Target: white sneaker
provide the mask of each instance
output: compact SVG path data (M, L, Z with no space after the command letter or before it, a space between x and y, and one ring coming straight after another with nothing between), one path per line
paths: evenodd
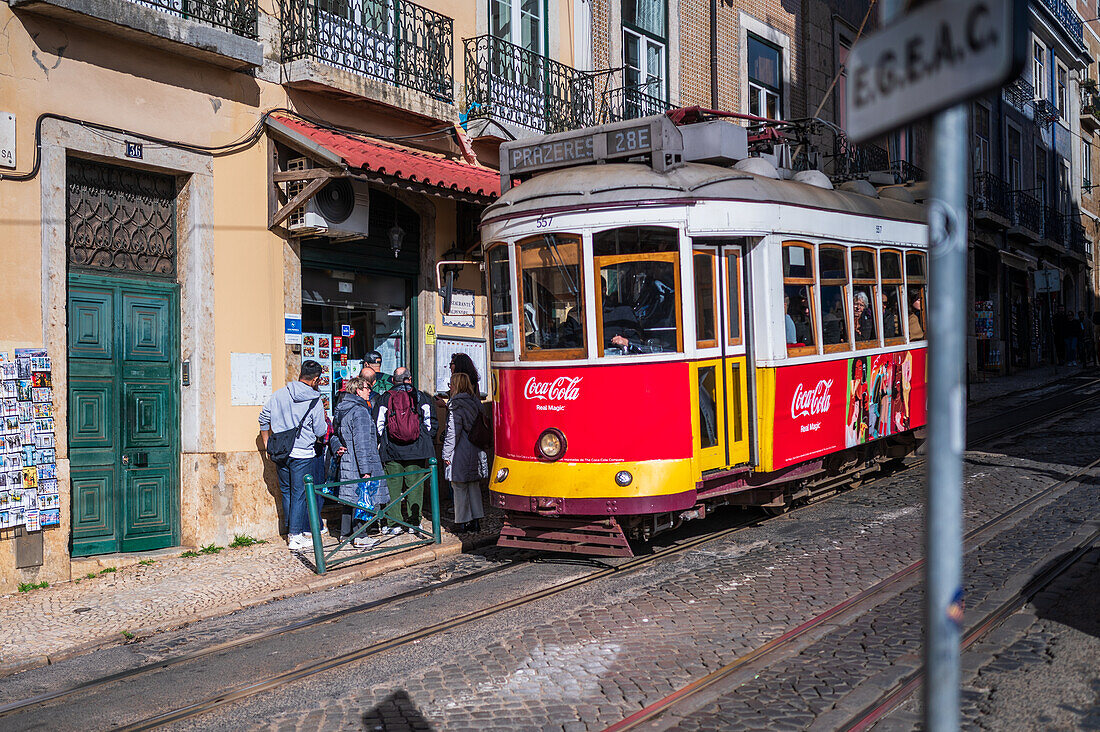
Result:
M311 542L303 538L302 534L293 534L288 536L288 549L291 551L301 551L306 549Z
M385 529L384 533L395 536L403 533L404 531L403 527L399 526L392 526Z
M379 540L368 536L358 536L352 542L355 549L368 549L376 546L379 542Z

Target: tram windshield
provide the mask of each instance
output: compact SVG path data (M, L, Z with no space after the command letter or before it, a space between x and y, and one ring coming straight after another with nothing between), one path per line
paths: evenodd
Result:
M546 357L561 358L576 358L584 356L584 302L580 263L581 247L579 238L571 235L548 234L519 242L518 247L523 324L524 353L533 358L536 351L549 351Z

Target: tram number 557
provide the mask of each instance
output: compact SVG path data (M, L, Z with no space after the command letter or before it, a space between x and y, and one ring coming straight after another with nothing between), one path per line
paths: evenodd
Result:
M551 226L553 220L553 216L540 216L535 223L535 227L540 229L547 228Z

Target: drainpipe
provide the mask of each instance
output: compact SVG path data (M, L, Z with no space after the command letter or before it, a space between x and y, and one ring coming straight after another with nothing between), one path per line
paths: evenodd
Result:
M718 0L710 0L710 79L711 109L718 109L718 33L717 27L718 13Z

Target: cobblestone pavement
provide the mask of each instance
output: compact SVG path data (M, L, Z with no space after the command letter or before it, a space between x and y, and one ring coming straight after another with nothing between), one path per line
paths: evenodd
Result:
M664 565L570 594L491 632L449 641L462 651L409 658L396 675L391 665L381 680L368 663L297 689L294 696L311 700L306 706L282 694L203 719L199 727L217 729L266 718L265 728L470 729L600 729L728 662L911 563L921 555L921 475L909 472L667 561ZM742 688L734 700L736 715L718 707L713 718L700 717L698 727L805 728L837 700L865 690L868 676L877 688L917 662L920 597L914 588L885 602L877 612L867 613L814 652L768 670L766 683ZM1062 419L1026 437L968 456L966 527L976 527L1100 455L1100 412L1086 418ZM967 579L971 607L1001 597L1008 575L1026 578L1056 540L1082 528L1096 511L1095 478L1070 485L1056 504L1050 502L972 554Z
M966 730L1100 730L1100 604L1100 548L1093 548L1026 607L969 649L963 656L963 683L961 701L961 727ZM876 732L921 729L922 707L919 698L914 698L876 726Z
M398 557L390 556L338 566L320 579L312 570L312 554L306 560L288 551L283 541L236 549L223 548L219 553L188 558L162 552L151 564L109 568L70 582L28 592L0 597L0 627L24 629L19 633L0 634L0 676L9 671L37 665L106 644L125 641L128 633L141 636L294 593L309 592L404 566L407 561L432 561L441 556L460 551L459 539L446 533L443 547L426 547ZM460 541L470 547L491 541L487 525L481 535L464 534ZM325 539L330 547L336 541Z

